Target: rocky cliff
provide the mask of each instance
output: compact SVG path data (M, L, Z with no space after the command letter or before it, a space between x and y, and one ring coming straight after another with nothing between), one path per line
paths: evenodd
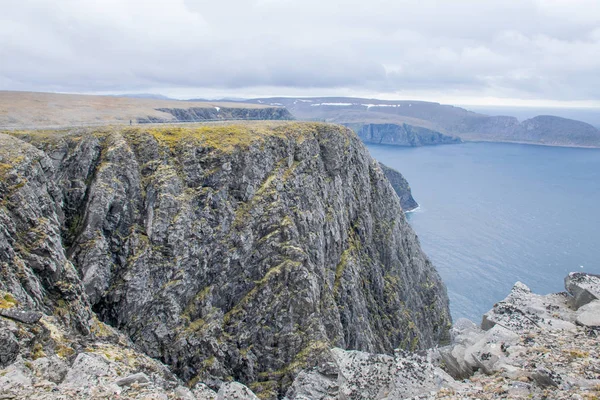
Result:
M401 173L387 166L380 162L379 165L392 186L392 187L398 196L402 207L405 212L414 210L419 207L418 203L415 200L412 195L411 189L409 184Z
M502 142L515 142L562 146L600 147L600 130L589 124L580 121L548 115L543 115L520 122L517 118L503 115L495 116L476 113L463 108L431 102L369 99L345 97L316 97L312 98L268 98L248 100L256 105L285 107L299 120L317 120L351 125L355 131L359 132L364 128L363 138L377 144L382 140L388 140L390 144L397 144L406 146L453 143L447 138L442 139L431 131L447 136L457 136L464 140ZM417 135L424 135L423 143L410 137L413 133L402 131L405 124ZM378 132L370 133L369 125L377 126Z
M38 359L58 360L72 369L75 362L88 363L93 371L107 367L106 377L123 367L119 352L138 351L166 363L178 378L164 371L150 380L162 389L205 382L216 388L230 379L246 383L262 398L281 397L299 371L334 361L328 349L335 347L388 354L396 348L424 349L446 339L450 320L446 291L437 273L420 248L417 237L405 220L399 200L378 164L351 131L335 125L288 123L257 124L149 129L106 129L0 134L0 289L4 295L3 308L29 311L30 323L10 317L14 332L5 343L18 343L3 364ZM93 359L103 346L113 346L101 365L80 355L89 349ZM150 359L141 362L147 377L163 369ZM134 361L146 356L133 352L123 373L136 372ZM29 332L30 341L22 342L20 330Z
M430 145L463 143L460 138L446 135L430 129L406 124L346 124L348 127L352 128L365 143L393 145L399 146L416 147Z
M293 116L286 108L280 107L246 108L214 107L193 107L189 108L158 108L155 110L165 113L171 114L176 122L196 122L218 120L292 120ZM168 120L154 117L137 118L138 123L144 123L167 122L173 121L173 119Z

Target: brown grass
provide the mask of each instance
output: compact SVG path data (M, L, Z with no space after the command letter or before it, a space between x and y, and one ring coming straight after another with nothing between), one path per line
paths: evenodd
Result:
M154 117L169 120L174 118L171 114L158 111L155 108L211 108L215 107L232 108L265 108L266 106L255 104L224 102L193 102L169 100L142 99L106 96L4 91L0 91L0 127L33 127L56 126L72 126L84 124L96 124L127 123L138 118Z

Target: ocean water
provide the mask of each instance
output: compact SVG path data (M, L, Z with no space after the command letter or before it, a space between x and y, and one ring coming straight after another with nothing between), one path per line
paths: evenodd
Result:
M515 282L522 281L538 294L564 291L563 279L570 271L600 272L600 150L535 146L531 145L484 143L465 144L415 148L369 145L370 152L378 160L402 173L410 183L414 197L421 207L408 215L408 219L419 237L423 248L437 268L448 288L453 318L466 317L479 323L483 314L507 295Z

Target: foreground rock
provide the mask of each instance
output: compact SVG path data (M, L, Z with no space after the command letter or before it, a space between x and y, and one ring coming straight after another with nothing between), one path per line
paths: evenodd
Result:
M453 345L439 350L440 362L451 375L458 379L468 379L460 390L444 389L436 394L435 398L524 399L532 398L565 399L585 399L596 398L600 393L600 361L599 330L593 323L585 324L578 322L582 315L585 321L597 321L600 313L595 300L577 311L573 305L580 292L580 286L575 286L571 283L575 275L579 282L596 281L596 276L584 274L570 274L566 281L567 292L542 296L534 294L523 283L517 283L508 297L494 306L483 318L482 330L467 320L458 321L452 329Z

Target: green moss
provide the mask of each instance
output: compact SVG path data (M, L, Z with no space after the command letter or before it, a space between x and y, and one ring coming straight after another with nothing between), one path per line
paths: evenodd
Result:
M12 308L18 305L18 303L16 299L9 293L5 293L0 299L0 308L6 309L8 308Z
M41 344L40 343L36 343L33 347L32 349L31 356L33 360L35 360L39 358L46 357L46 355Z
M249 384L249 388L254 392L259 399L270 399L278 397L278 388L279 386L277 381L271 380L270 381L254 382Z

